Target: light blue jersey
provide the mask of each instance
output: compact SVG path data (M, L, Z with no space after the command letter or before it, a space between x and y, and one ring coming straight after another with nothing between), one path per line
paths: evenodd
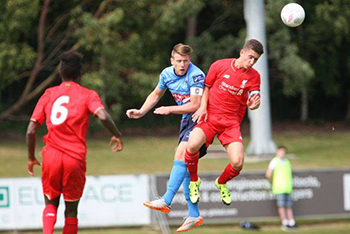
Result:
M201 69L194 65L195 64L190 63L188 70L185 75L181 76L176 75L173 66L170 66L164 69L160 75L158 84L158 88L163 90L168 88L175 100L178 105L182 105L190 102L190 95L202 95L203 93L204 83L205 79L205 75ZM187 117L187 116L191 114L183 114L183 119Z

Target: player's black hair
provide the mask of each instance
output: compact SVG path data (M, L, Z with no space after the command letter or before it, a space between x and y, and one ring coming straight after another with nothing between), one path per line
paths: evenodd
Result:
M67 80L74 81L78 79L80 77L82 68L82 56L80 53L73 51L68 51L64 53L59 57L60 63L60 73L63 79L63 80Z

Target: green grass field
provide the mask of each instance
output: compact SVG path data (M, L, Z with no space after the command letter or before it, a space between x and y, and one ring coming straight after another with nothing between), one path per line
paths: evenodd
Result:
M169 173L172 166L173 157L177 143L177 136L171 137L126 137L124 140L125 149L118 153L112 153L108 145L109 139L88 139L87 172L88 175L115 174L165 173ZM342 132L323 135L315 134L295 135L297 134L282 134L273 136L277 145L282 144L288 147L288 153L296 156L292 161L293 169L330 168L339 168L350 167L350 132ZM21 140L0 140L0 165L2 165L0 172L0 177L24 177L28 176L26 170L27 151L24 138ZM217 171L221 171L228 162L228 157L217 159L209 159L201 160L200 165L200 172ZM243 170L265 170L270 162L266 161L251 163L247 159ZM42 142L41 137L38 137L37 151L37 158L41 161L41 152ZM40 169L36 167L35 172L40 177ZM245 139L245 145L248 145L249 139Z
M156 173L169 173L172 166L173 155L177 144L177 137L148 137L126 137L124 140L124 150L119 153L112 153L108 145L108 138L102 139L88 139L87 174L92 175ZM288 147L288 153L296 155L291 161L294 169L335 168L350 168L350 132L335 132L326 134L295 134L289 133L274 135L274 139L277 145L282 144ZM0 172L0 177L28 177L26 170L27 152L24 138L19 140L4 139L0 140L0 165L2 165ZM303 223L298 233L313 234L321 234L350 233L350 223L347 219L346 221L325 223L320 221ZM217 233L223 234L234 233L258 233L255 231L242 230L235 224L231 226L211 226L205 225L190 232L194 234ZM94 234L101 233L149 234L160 233L160 231L147 227L143 228L104 229L86 230L82 230L78 233ZM204 172L213 171L218 172L222 170L228 162L228 158L221 158L219 159L209 159L201 160L200 165L200 172ZM252 163L246 161L244 168L245 171L254 170L266 171L269 161L264 161ZM263 225L260 233L284 233L280 229L277 223L267 225ZM38 137L37 152L38 159L41 160L41 155L40 150L42 146L41 137ZM35 169L36 177L41 175L41 168L37 167ZM22 232L29 234L29 233L36 234L42 232ZM245 145L248 145L249 139L245 138ZM175 233L176 227L172 227L172 231ZM58 231L54 233L59 233L62 231Z

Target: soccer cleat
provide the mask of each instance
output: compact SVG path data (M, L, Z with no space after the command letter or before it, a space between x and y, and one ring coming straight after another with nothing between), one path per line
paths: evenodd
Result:
M190 194L189 193L190 197L190 201L194 204L198 203L200 198L199 189L199 188L201 181L199 177L197 181L191 181L189 186Z
M193 228L199 226L203 224L203 219L200 215L199 217L187 217L184 222L177 230L177 232L184 232L188 231Z
M220 191L221 198L224 204L226 205L230 205L232 201L231 197L230 192L228 189L226 184L219 184L218 181L218 177L215 182L216 187L217 187Z
M165 203L164 199L160 198L152 201L147 201L143 203L143 205L151 209L159 211L166 213L169 213L170 211L170 207Z

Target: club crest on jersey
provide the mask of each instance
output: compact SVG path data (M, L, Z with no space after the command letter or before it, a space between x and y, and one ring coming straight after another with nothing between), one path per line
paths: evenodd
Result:
M197 83L205 80L203 79L205 78L203 74L198 74L200 75L193 76L193 79L194 83Z
M243 80L241 85L240 88L244 88L248 80Z

